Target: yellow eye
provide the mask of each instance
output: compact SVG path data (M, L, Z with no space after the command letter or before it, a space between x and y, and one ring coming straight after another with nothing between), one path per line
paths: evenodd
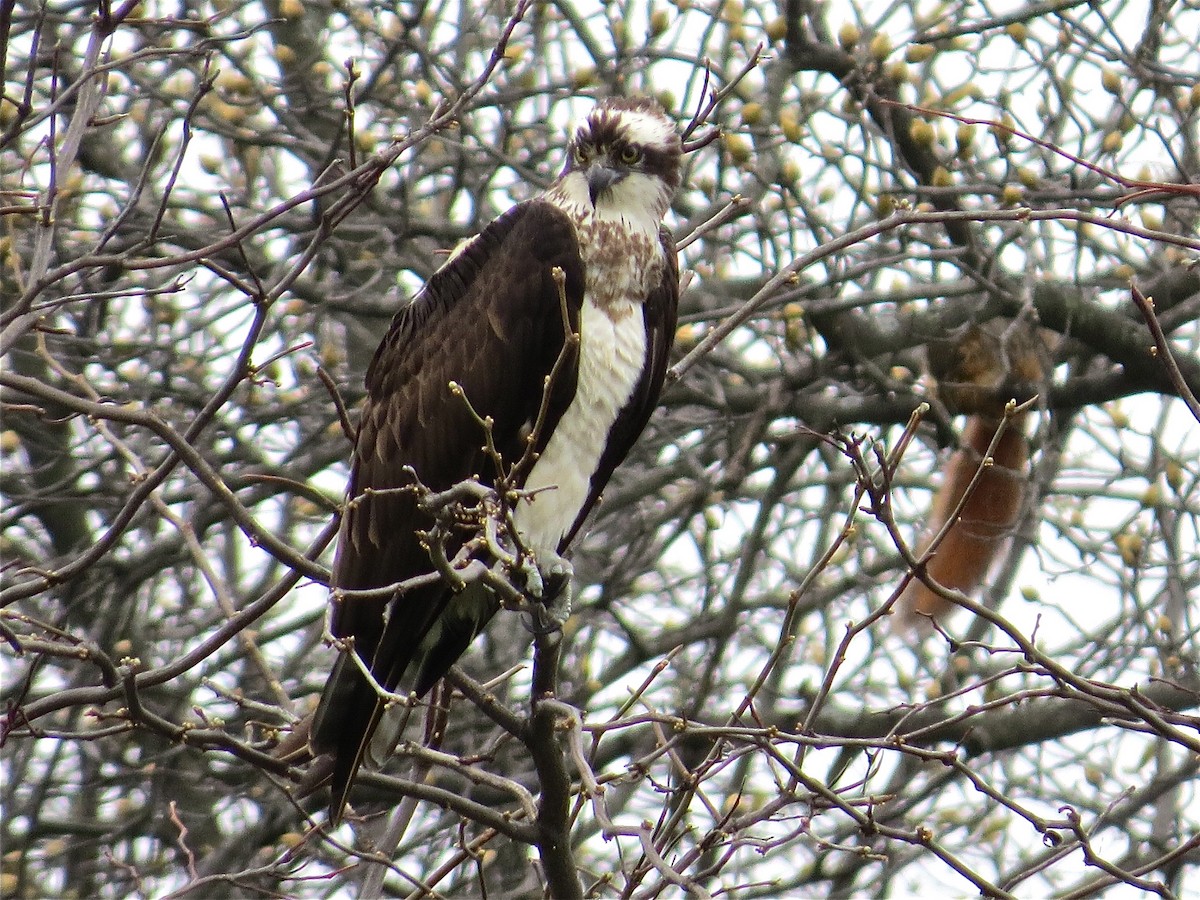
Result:
M573 149L573 154L575 162L580 165L586 165L589 159L590 154L588 152L582 145L578 145Z
M633 165L641 161L642 155L641 151L632 146L627 146L621 149L619 156L621 163L627 165Z

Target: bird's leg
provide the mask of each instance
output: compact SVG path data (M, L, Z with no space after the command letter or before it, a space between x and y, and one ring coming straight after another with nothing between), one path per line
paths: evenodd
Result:
M567 558L553 552L549 557L539 560L538 566L544 585L542 600L542 608L546 621L536 623L560 630L570 614L572 603L573 566Z
M498 515L487 515L484 524L483 540L494 560L493 571L503 570L508 583L526 602L518 604L528 609L534 621L530 630L536 635L560 629L571 611L573 567L568 559L552 550L532 550L524 544L512 518L510 508L503 522L508 528L501 528L502 521Z
M556 553L551 553L547 559L544 554L538 565L544 585L543 601L550 616L558 621L561 626L571 612L573 567L568 559Z
M531 604L532 624L529 628L534 640L533 694L535 720L537 717L537 703L544 699L554 697L557 690L557 682L564 625L571 611L573 566L566 558L552 552L539 559L537 569L544 589L540 601Z

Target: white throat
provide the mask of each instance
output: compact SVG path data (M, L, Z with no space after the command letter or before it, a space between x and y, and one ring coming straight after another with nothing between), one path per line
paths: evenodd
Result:
M670 197L662 180L640 173L631 173L602 194L593 208L585 176L582 172L573 171L563 177L547 191L546 199L558 206L574 220L579 228L586 228L591 223L609 223L632 233L657 237L659 228L669 206Z

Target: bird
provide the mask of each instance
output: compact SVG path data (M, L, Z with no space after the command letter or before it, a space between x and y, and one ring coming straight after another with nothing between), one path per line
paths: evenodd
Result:
M366 757L378 763L400 737L379 726L387 704L377 688L405 697L424 697L499 610L500 600L478 580L457 591L443 579L425 579L409 590L355 597L352 592L383 588L437 571L425 537L435 522L411 490L397 490L415 483L439 492L472 479L486 487L496 484L496 455L510 468L531 449L532 464L508 471L520 492L511 516L520 542L552 576L545 600L570 573L565 555L610 478L643 431L662 391L676 324L679 290L678 252L663 220L681 183L683 147L675 121L653 98L614 96L599 102L571 133L561 174L538 196L512 207L459 247L395 315L365 374L366 395L356 435L332 574L329 628L340 650L314 715L310 743L313 754L332 754L330 820L341 822L353 781ZM450 559L462 545L445 547Z

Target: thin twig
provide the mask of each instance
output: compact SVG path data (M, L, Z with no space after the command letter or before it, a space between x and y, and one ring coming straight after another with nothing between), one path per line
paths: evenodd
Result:
M1155 345L1151 351L1162 363L1171 382L1195 419L1200 423L1200 404L1184 378L1173 355L1167 338L1156 315L1152 298L1145 297L1135 284L1130 286L1132 298L1142 315L1154 339Z

